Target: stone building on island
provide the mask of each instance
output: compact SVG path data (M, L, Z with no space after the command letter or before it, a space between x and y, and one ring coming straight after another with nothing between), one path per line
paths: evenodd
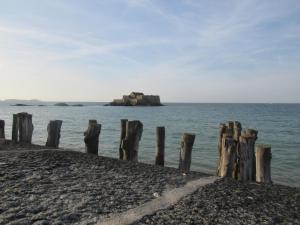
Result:
M106 105L113 106L162 106L161 102L160 101L160 96L156 95L144 95L143 93L139 92L131 92L130 95L123 95L123 98L121 99L115 99L110 103Z

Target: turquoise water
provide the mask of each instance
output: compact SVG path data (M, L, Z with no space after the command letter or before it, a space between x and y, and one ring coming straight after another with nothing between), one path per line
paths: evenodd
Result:
M6 120L6 134L7 138L11 137L12 114L24 111L33 114L34 131L33 142L37 144L45 144L47 133L46 128L49 120L59 119L63 120L61 140L61 147L80 151L84 151L83 133L87 126L89 119L97 119L102 125L99 154L117 158L120 134L120 119L140 120L145 124L139 152L139 161L150 163L154 163L155 147L155 126L166 126L166 165L174 167L178 166L179 146L181 135L185 132L192 132L196 134L196 138L193 150L192 161L192 170L215 173L217 157L217 139L219 123L230 120L239 120L244 128L253 128L259 131L257 143L271 144L273 156L272 161L272 179L278 183L284 183L295 186L300 186L300 104L170 104L164 107L114 107L96 106L74 107L60 107L50 106L40 107L36 106L24 107L15 107L2 104L0 108L0 118Z

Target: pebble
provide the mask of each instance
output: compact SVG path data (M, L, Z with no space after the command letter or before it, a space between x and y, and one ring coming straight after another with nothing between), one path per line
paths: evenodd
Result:
M104 217L111 214L123 212L159 197L167 188L170 189L183 185L190 180L208 175L194 172L186 176L182 176L178 170L173 168L164 168L142 163L133 163L110 158L100 157L72 151L53 151L49 150L41 151L23 151L0 152L0 162L5 163L0 165L1 180L0 185L0 196L1 201L0 212L0 225L9 224L72 224L81 223L86 224L91 223L99 217ZM9 211L14 208L14 213Z

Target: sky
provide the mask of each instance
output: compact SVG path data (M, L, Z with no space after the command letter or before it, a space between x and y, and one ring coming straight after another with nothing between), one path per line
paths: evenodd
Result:
M50 101L108 101L134 91L141 91L147 94L159 94L163 102L261 102L270 103L277 102L300 103L300 0L294 0L120 0L0 0L0 99L38 99Z

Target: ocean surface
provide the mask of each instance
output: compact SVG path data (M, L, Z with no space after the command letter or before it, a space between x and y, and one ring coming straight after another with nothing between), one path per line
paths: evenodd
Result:
M139 120L144 124L144 128L139 151L139 161L153 164L155 155L155 127L160 126L166 126L166 149L165 158L167 166L177 167L178 163L180 144L180 139L183 133L188 132L195 133L196 137L192 154L192 170L214 173L216 169L217 155L217 140L219 123L231 120L237 120L241 122L243 128L252 128L259 131L257 143L271 144L272 148L272 178L275 183L287 184L300 187L300 104L187 104L171 103L163 107L106 107L102 104L96 105L89 105L82 107L61 107L49 105L44 107L34 106L11 106L2 102L0 106L0 119L4 119L6 123L6 138L11 138L12 117L13 113L26 112L33 114L34 131L33 136L33 144L45 144L47 136L47 125L50 120L59 119L63 121L60 147L77 151L84 151L83 133L87 127L89 119L97 119L102 125L100 139L99 154L106 156L117 158L120 135L120 119Z

